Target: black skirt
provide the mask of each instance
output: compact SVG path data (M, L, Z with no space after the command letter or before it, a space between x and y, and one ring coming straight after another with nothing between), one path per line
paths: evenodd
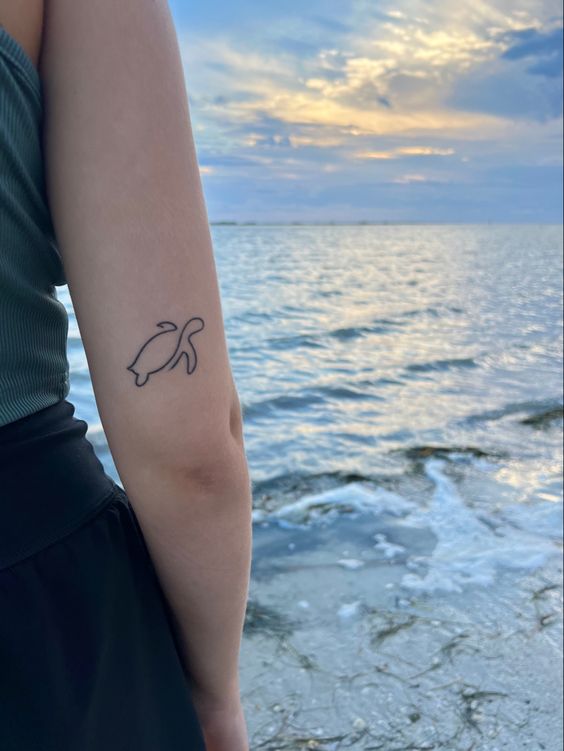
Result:
M85 435L88 424L73 417L74 406L65 400L0 429L0 751L206 751L203 736L191 699L189 684L182 662L169 606L162 590L137 519L124 490L107 475Z

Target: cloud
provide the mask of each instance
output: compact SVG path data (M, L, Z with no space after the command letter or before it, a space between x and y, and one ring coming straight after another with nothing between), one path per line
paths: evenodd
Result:
M205 178L213 177L213 185L232 185L240 209L259 206L253 185L276 197L277 206L314 206L312 195L319 196L319 178L335 187L324 195L328 202L346 206L336 195L357 195L354 185L381 202L379 191L367 192L367 185L377 184L399 191L403 186L412 196L419 186L447 207L462 211L465 202L450 200L459 185L460 196L492 169L513 164L532 169L560 165L562 98L558 68L562 55L560 11L555 0L477 0L457 5L450 0L398 0L374 4L373 0L348 0L346 15L338 0L311 0L306 9L295 0L258 4L257 0L237 0L228 7L223 0L210 0L208 16L226 6L221 25L204 18L205 7L198 5L196 24L178 29L196 139ZM303 200L296 203L283 184L298 182ZM501 200L509 200L507 186L499 187ZM273 193L269 183L280 179L280 187ZM243 199L249 190L255 196L249 204ZM479 190L471 200L479 201Z
M450 105L513 119L523 119L541 122L562 116L562 26L555 28L542 32L533 27L499 33L495 36L503 48L498 58L487 65L477 66L459 79L456 89L448 100Z
M320 136L324 127L345 129L351 135L411 135L442 132L445 137L454 134L475 138L477 133L495 129L500 125L493 116L445 109L435 95L423 104L415 95L416 107L408 94L392 107L387 94L387 74L391 66L390 61L356 56L351 51L323 50L308 66L315 75L300 76L292 57L239 50L230 41L215 39L203 41L185 50L188 86L195 77L189 61L197 59L201 62L213 57L213 65L205 67L206 90L222 87L230 92L223 101L210 98L209 94L192 94L199 111L216 121L245 123L253 127L268 118L279 123L294 124L298 133L303 126L318 125ZM237 80L244 82L245 95L239 95Z
M563 65L563 27L559 26L551 31L543 33L534 28L523 29L519 31L510 32L506 37L514 42L502 55L506 60L535 59L534 63L526 69L531 75L540 75L552 78L561 78Z
M418 146L409 146L405 147L399 147L389 151L363 152L358 152L355 156L360 159L373 159L382 160L397 159L402 157L425 156L451 156L456 153L454 149L450 148L424 147Z
M421 183L428 182L428 178L423 175L419 174L407 174L398 177L393 180L394 183L401 184Z

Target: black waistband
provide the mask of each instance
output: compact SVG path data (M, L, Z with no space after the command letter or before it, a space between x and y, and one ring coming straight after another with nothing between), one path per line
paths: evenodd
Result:
M117 484L107 475L90 442L86 439L87 423L74 417L75 406L65 399L53 405L0 428L0 569L10 566L55 541L78 526L102 507Z

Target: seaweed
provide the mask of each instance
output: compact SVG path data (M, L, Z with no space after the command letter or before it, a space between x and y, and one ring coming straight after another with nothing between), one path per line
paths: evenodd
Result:
M278 637L282 635L290 635L293 631L295 626L294 622L273 608L258 603L258 601L250 599L247 603L244 626L244 634L249 635L260 633L274 637Z

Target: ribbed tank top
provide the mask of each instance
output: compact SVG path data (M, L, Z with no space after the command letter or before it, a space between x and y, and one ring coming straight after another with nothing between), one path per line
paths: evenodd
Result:
M65 307L57 298L55 286L66 284L62 262L59 254L46 195L42 146L43 91L40 76L30 57L16 39L0 25L0 427L61 401L69 394L69 366L67 355L68 318Z

